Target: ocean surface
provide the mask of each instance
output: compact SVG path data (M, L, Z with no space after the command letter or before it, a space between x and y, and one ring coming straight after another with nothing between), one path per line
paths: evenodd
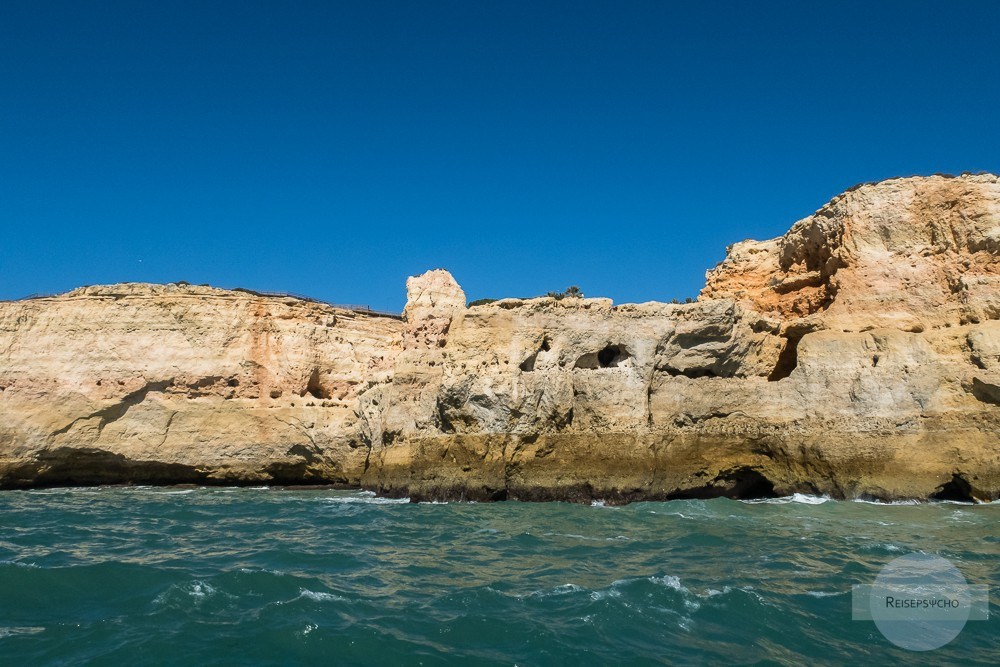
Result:
M756 503L724 500L640 503L619 507L518 503L411 504L359 492L213 488L186 489L137 487L0 491L0 665L108 665L375 664L379 665L834 664L1000 664L1000 504L973 506L953 504L878 505L799 496ZM952 643L931 652L910 652L890 644L871 621L851 621L851 584L871 584L885 563L913 551L941 555L958 566L970 583L990 585L990 619L970 622Z

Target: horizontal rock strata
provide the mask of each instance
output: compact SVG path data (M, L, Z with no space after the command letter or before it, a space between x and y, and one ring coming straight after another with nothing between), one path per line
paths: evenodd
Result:
M694 304L613 304L609 299L509 299L467 308L465 294L445 270L409 279L405 317L396 319L295 298L183 285L126 284L83 288L58 296L0 303L0 487L109 483L336 484L418 499L629 500L783 495L801 491L838 497L996 499L1000 492L1000 178L991 175L897 179L865 185L842 194L777 240L735 243Z

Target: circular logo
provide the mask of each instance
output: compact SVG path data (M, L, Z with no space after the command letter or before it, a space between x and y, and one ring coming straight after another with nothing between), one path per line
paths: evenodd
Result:
M920 553L912 553L891 561L881 571L871 589L868 602L872 619L882 634L896 646L913 651L929 651L948 644L961 632L970 617L973 600L966 578L951 562L938 556Z

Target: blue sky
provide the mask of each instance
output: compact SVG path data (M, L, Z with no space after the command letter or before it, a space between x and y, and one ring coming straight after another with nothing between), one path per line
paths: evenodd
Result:
M116 281L188 282L297 292L332 301L401 310L406 276L441 266L452 271L470 298L535 295L576 283L588 294L624 302L693 297L728 244L747 238L772 238L854 183L901 175L1000 170L1000 53L995 32L1000 23L998 2L470 2L66 2L4 0L0 10L0 299Z

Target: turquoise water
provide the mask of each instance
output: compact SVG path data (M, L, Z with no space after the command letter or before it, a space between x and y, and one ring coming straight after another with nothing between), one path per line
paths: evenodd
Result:
M407 504L355 492L248 489L163 489L139 487L0 492L0 665L476 664L496 665L709 664L1000 664L999 505L880 505L801 498L755 503L725 500L640 503L618 508L555 503ZM880 568L895 557L917 549L953 560L971 582L991 586L991 619L970 623L952 644L932 652L914 653L894 648L870 622L851 621L851 584L871 583Z

